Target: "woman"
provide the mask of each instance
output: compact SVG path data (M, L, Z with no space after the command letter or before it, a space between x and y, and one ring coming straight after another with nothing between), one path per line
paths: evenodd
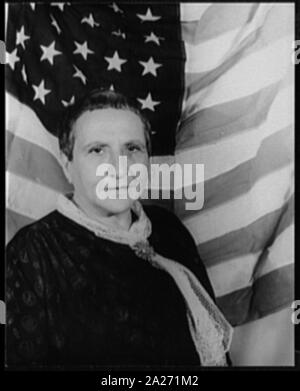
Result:
M86 367L90 368L124 366L173 366L226 365L232 329L214 304L212 288L192 237L180 221L167 210L154 206L143 207L139 201L129 196L129 190L133 182L128 170L135 164L148 165L150 152L150 126L133 102L116 92L96 90L68 108L60 129L59 142L64 170L74 189L73 194L58 198L57 210L19 231L7 247L7 280L6 297L7 307L6 362L9 367L21 365L33 367ZM114 175L104 170L99 180L98 169L108 166L115 168ZM102 197L98 190L100 181L105 184L107 197ZM128 168L118 164L120 156L126 157Z

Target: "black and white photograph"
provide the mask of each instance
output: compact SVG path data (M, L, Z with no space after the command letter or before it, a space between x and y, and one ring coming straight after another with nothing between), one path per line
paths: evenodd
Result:
M296 12L295 3L234 2L230 3L129 1L75 2L5 2L5 9L5 189L5 295L0 309L4 331L4 368L9 371L27 370L66 371L145 370L150 375L152 371L216 369L225 371L237 368L295 368L295 325L300 322L300 303L295 294L294 248L295 100L295 69L300 60L300 43L295 35Z

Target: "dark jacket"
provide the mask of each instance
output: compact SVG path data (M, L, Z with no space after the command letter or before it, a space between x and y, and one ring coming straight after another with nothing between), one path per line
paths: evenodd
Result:
M96 237L92 232L55 211L38 221L20 230L7 246L6 293L7 314L6 337L6 366L11 367L19 366L52 368L79 367L91 369L124 366L162 367L199 366L199 358L193 344L188 326L185 303L181 293L169 274L152 266L149 262L137 257L128 246ZM145 206L145 211L152 223L152 234L149 240L154 249L162 255L180 262L190 268L213 298L213 290L191 235L177 217L165 209L155 206Z

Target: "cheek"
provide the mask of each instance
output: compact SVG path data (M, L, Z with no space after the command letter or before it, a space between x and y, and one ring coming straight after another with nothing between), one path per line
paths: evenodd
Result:
M98 164L95 160L92 159L82 158L74 162L74 168L73 172L74 174L74 178L78 184L78 182L79 182L85 185L91 185L96 184L99 179L96 175L96 172Z

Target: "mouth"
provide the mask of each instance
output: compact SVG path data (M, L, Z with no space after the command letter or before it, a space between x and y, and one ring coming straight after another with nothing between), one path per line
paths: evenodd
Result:
M121 190L126 190L129 188L126 186L122 186L120 187L108 187L108 188L109 191L114 190L118 190L116 191Z

